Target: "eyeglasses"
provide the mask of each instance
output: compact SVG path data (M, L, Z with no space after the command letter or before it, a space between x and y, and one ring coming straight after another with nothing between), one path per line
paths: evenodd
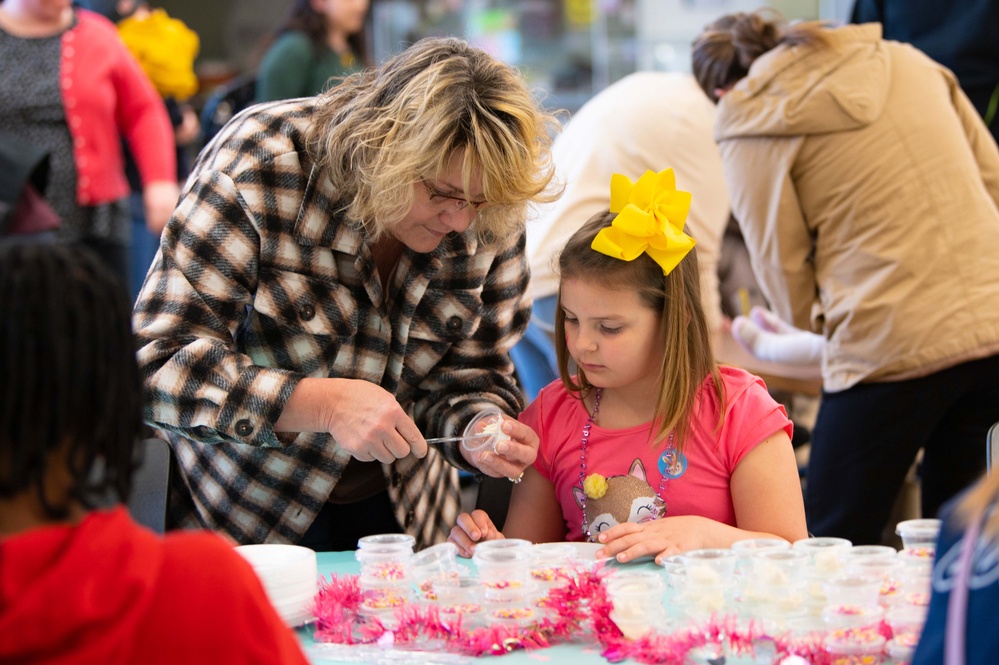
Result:
M489 202L485 201L479 201L477 202L469 201L463 198L446 194L440 191L424 179L420 178L429 195L430 204L438 209L442 212L455 212L464 210L470 206L477 212Z

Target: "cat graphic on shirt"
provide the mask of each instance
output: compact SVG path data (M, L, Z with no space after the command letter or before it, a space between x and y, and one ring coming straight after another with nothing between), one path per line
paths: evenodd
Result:
M641 523L661 518L666 514L666 505L648 483L645 469L641 460L636 458L632 463L628 474L606 477L606 491L599 499L586 495L582 487L573 487L573 496L583 512L591 537L620 523L631 522Z

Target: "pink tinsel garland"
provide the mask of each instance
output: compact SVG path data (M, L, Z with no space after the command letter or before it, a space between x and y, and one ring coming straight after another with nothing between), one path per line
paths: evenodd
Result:
M317 619L315 641L348 644L367 644L390 638L393 644L408 645L430 642L450 651L473 656L500 655L518 649L542 649L590 633L596 637L603 648L602 654L610 663L630 659L641 663L682 665L693 649L719 647L730 653L751 654L764 643L773 654L772 662L778 663L788 656L799 656L813 665L828 665L833 661L817 640L793 640L784 635L774 636L762 632L754 622L741 629L733 616L714 617L703 625L666 635L653 632L636 640L626 639L609 616L613 607L603 584L604 571L598 570L576 570L565 576L564 585L551 590L544 606L555 615L525 628L498 626L466 628L460 620L442 620L435 606L408 605L395 611L396 626L390 631L376 618L360 614L361 594L357 576L332 576L329 582L322 580L312 608Z

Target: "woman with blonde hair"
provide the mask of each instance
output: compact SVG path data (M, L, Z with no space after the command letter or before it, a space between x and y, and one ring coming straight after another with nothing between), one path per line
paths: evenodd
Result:
M529 316L524 231L527 204L551 198L550 134L554 123L512 68L458 39L423 39L376 70L357 73L319 97L256 106L236 116L200 156L134 311L141 365L151 397L145 416L171 440L182 475L173 496L173 524L212 526L243 542L298 542L320 550L353 549L359 535L406 529L420 546L444 539L460 505L456 466L515 481L536 456L537 436L512 419L503 428L513 439L494 453L469 453L454 443L429 451L424 438L459 435L473 416L490 405L512 415L523 407L508 351L522 334Z
M951 72L908 45L883 39L878 23L831 28L813 22L787 26L779 17L763 13L727 15L707 27L693 44L693 70L703 91L719 105L715 130L735 217L739 220L757 278L774 312L786 323L824 335L822 402L813 431L805 500L809 529L817 535L845 537L859 544L878 542L904 478L920 448L922 514L929 517L985 470L983 440L999 409L999 308L999 255L992 248L999 245L999 149Z

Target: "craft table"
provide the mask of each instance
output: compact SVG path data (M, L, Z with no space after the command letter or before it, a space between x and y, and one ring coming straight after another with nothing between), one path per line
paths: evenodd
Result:
M493 665L608 665L608 661L601 656L599 644L588 645L572 643L558 645L547 649L528 651L516 651L497 657L474 658L452 654L444 654L438 661L427 658L403 660L399 663L440 663L448 665L486 663ZM332 574L345 575L359 574L360 568L354 557L354 552L319 552L317 556L318 572L328 580ZM348 662L377 664L376 660L347 660L341 657L327 657L322 652L325 645L317 645L312 638L312 628L308 626L298 630L302 646L311 662L317 665L338 662ZM644 568L665 573L661 568L651 563L629 564L629 567ZM391 653L384 653L382 662L391 662ZM470 560L459 559L461 563L471 566Z

